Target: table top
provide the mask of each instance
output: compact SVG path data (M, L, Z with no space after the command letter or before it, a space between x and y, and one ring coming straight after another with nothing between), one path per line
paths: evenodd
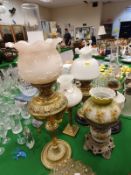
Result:
M110 160L106 160L100 155L95 156L89 151L85 151L83 148L84 143L85 139L85 133L86 135L89 131L89 127L81 126L79 131L76 137L75 138L62 134L62 132L64 128L67 124L68 120L67 114L66 113L62 123L59 128L58 133L58 138L60 138L66 141L71 145L72 151L72 158L76 160L80 160L84 163L90 166L96 174L97 175L127 175L131 173L131 120L122 116L121 117L122 126L122 130L119 134L113 135L114 141L114 142L116 146L112 152L112 154ZM40 155L43 148L50 140L50 136L49 135L44 128L42 129L40 133L36 129L32 127L31 129L33 133L35 140L35 144L34 149L30 150L24 146L19 146L16 142L16 138L14 135L12 138L10 142L10 143L5 146L6 150L4 154L0 157L0 174L7 175L24 175L38 175L48 175L50 171L45 168L42 164L40 159ZM18 147L25 151L27 154L27 159L21 158L18 160L14 160L12 154ZM76 113L77 107L73 108L73 116L75 119Z
M58 138L62 139L66 141L71 145L72 151L72 158L76 160L80 160L84 163L90 166L96 174L97 175L127 175L131 174L131 117L126 118L128 117L121 116L120 119L122 123L122 130L119 134L113 135L114 141L116 147L113 149L111 157L109 160L105 160L101 155L93 155L92 152L83 150L83 147L85 139L85 134L89 133L89 127L81 126L79 125L80 129L76 137L74 138L63 134L62 132L68 122L68 117L66 113L60 126L58 130ZM42 128L41 132L38 132L36 128L32 127L31 128L32 132L35 139L35 145L33 149L29 150L25 145L21 146L16 143L16 136L14 135L10 132L9 135L11 137L11 141L6 145L5 146L5 153L1 156L0 157L0 174L3 175L48 175L50 171L43 166L40 159L40 155L43 148L51 139L45 128ZM23 150L27 153L27 159L21 158L19 160L15 160L13 157L13 152L18 148L19 148ZM78 106L77 106L73 108L73 117L75 120L76 113Z
M64 47L66 48L60 48L60 53L65 52L73 49L69 47Z

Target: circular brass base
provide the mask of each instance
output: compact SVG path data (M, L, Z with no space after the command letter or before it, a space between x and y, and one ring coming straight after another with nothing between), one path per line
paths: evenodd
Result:
M71 149L70 145L66 142L62 140L57 140L57 144L56 148L53 144L53 142L49 142L43 149L41 155L41 160L44 166L49 169L54 169L59 164L65 160L70 159L71 155Z

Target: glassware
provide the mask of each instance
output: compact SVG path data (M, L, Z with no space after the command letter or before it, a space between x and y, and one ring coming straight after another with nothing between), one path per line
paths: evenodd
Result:
M12 111L11 117L11 121L12 133L17 135L17 143L20 144L25 144L25 139L22 133L23 129L22 124L20 120L20 110L19 109L15 107Z
M30 123L32 122L30 118L31 118L31 116L28 111L27 108L27 102L23 102L23 105L21 107L21 115L24 120L23 124L24 123L26 125L32 124Z
M111 52L110 67L114 73L116 77L119 75L120 71L119 56L119 46L117 42L115 43L117 44L112 44L111 51Z
M24 127L24 132L23 133L25 137L26 142L26 146L30 149L32 149L35 143L35 141L31 132L29 128L28 127Z
M43 40L44 39L41 23L39 11L39 6L37 4L29 3L23 3L22 5L22 9L23 11L25 24L27 32L28 40L28 42L32 43L39 40Z
M8 130L11 128L10 125L11 127L10 122L10 118L8 117L7 108L5 104L1 104L0 109L0 137L2 138L2 142L3 144L7 144L10 140L11 139L7 137L7 134Z
M22 132L22 125L20 120L20 116L19 118L18 114L15 114L13 115L11 121L12 119L11 123L12 127L12 132L15 134L20 134L18 133Z
M124 116L131 117L131 83L129 83L126 88L125 91L124 95L126 100L125 101L124 107L122 113Z
M0 147L0 156L5 152L5 148L4 147Z
M31 97L35 95L37 95L35 94L39 91L29 83L25 82L24 80L19 78L19 83L18 87L19 89L22 93L23 94L26 96Z
M5 148L4 147L0 147L0 156L3 155L4 151L5 153ZM1 139L0 137L0 141L1 143Z
M2 139L2 144L7 144L8 143L10 139L8 137L7 139L7 134L8 130L5 125L5 123L0 123L0 136Z

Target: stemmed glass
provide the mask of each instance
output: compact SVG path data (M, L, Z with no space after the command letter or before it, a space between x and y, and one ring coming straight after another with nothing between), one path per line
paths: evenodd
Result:
M18 136L17 139L17 143L20 144L25 144L25 139L23 135L22 134L23 129L20 117L20 110L17 106L13 104L13 105L10 106L11 109L10 110L11 124L12 129L12 133L17 135Z
M11 139L7 137L8 130L11 129L11 124L10 119L8 115L8 110L6 104L1 104L0 107L0 137L1 137L3 141L2 142L3 144L7 144L10 140Z
M0 147L0 156L5 152L5 148L4 147ZM0 140L1 142L1 137Z
M31 124L32 120L31 122L31 116L28 111L27 108L27 102L22 102L21 109L21 116L24 120L23 124L24 123L26 125L27 125Z
M4 123L0 123L0 136L3 140L2 143L5 144L8 142L8 138L6 137L7 135L8 129L6 128Z

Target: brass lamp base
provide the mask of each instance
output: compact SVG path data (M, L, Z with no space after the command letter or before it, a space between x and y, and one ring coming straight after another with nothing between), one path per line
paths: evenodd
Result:
M63 132L63 133L72 137L75 137L78 131L79 131L79 127L76 125L72 125L72 127L69 123L65 128Z
M95 154L100 154L106 159L110 159L111 154L113 149L115 146L113 142L113 139L110 137L108 138L106 142L101 143L97 142L93 139L91 134L89 134L86 136L86 140L84 145L84 149L86 150L90 150L94 153L93 154L97 155Z
M68 102L65 96L60 93L53 90L53 86L54 82L52 82L48 84L41 84L35 85L39 90L39 95L35 97L33 97L31 101L28 104L28 109L31 115L38 120L47 120L45 127L50 133L52 137L52 141L47 144L42 151L41 156L41 160L44 166L48 168L49 169L54 169L58 164L67 159L70 159L71 155L71 148L69 145L69 144L62 140L58 140L55 135L55 131L57 130L58 126L58 122L61 122L65 110L67 106L67 102Z
M38 120L44 120L51 116L56 116L54 117L60 119L59 117L63 114L67 105L67 99L62 94L52 90L52 87L54 83L53 81L52 83L40 85L33 85L38 88L40 93L39 94L38 96L32 98L32 99L28 104L28 109L31 115Z
M81 82L81 87L80 88L82 92L83 96L83 97L82 101L84 102L88 99L89 95L90 97L89 92L91 88L91 84L92 80L84 80L82 81L81 79L80 84Z
M47 144L43 149L41 155L41 160L44 166L49 169L54 169L57 165L61 163L65 160L70 159L71 155L71 149L70 145L66 142L62 140L57 140L56 143L57 141L57 145L55 146L52 141Z

